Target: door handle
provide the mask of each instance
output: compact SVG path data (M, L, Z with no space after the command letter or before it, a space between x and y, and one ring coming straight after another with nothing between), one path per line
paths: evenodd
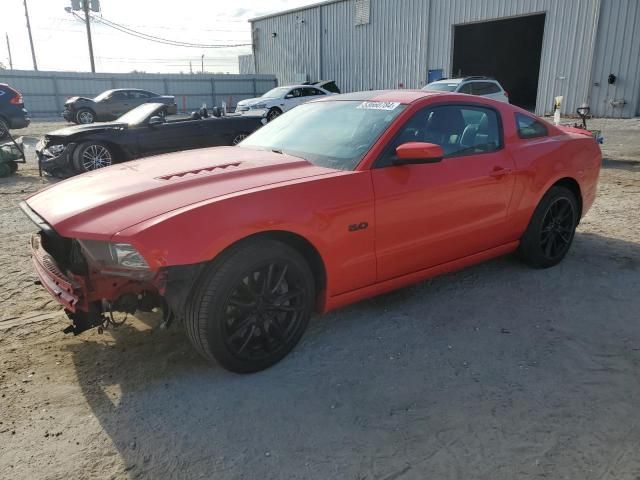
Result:
M490 173L489 176L496 178L499 178L506 175L510 174L512 171L511 169L496 166Z

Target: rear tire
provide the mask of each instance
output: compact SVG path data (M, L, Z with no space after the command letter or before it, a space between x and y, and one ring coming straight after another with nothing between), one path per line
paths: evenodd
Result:
M185 329L190 340L198 352L208 360L217 362L226 369L238 373L252 373L268 368L284 358L297 344L307 327L315 302L315 284L310 268L303 257L295 250L280 242L272 240L256 240L245 242L226 251L205 270L190 294L185 308Z
M72 155L72 162L74 170L79 173L83 173L95 170L109 166L113 164L113 154L109 146L101 142L84 142L77 146Z
M539 203L521 240L517 253L520 258L530 265L537 268L547 268L557 265L566 255L572 243L579 218L577 199L572 191L563 186L554 186L545 194Z

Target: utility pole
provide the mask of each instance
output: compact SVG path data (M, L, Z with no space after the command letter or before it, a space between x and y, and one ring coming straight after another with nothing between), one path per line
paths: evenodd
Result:
M204 54L202 54L201 59L201 73L204 74Z
M190 74L193 74L192 62L190 59L189 64L190 70Z
M89 7L89 0L83 0L83 8L85 16L85 20L87 33L88 45L90 57L91 69L92 73L95 73L95 67L93 50L91 32L90 24Z
M38 70L37 65L34 46L32 36L29 17L27 5L27 0L23 0L24 7L28 32L29 39L31 48L32 57L34 70L36 71Z
M9 61L9 65L11 70L13 69L12 58L10 46L10 42L9 40L8 33L6 33L6 40L8 53Z

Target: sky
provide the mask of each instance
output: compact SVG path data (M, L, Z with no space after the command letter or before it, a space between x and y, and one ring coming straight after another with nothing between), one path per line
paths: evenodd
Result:
M251 44L249 18L315 3L318 0L100 0L101 14L105 19L146 34L178 41L202 44ZM201 55L204 54L204 69L208 72L238 73L237 55L251 53L251 46L212 49L177 47L152 42L134 37L97 22L92 21L93 46L97 72L129 72L136 70L151 73L189 73L191 59L193 71L201 71ZM73 71L90 71L90 66L85 23L64 10L71 5L71 0L27 0L38 70ZM9 68L9 58L5 35L9 36L14 69L32 70L33 66L29 44L23 0L0 0L0 63Z

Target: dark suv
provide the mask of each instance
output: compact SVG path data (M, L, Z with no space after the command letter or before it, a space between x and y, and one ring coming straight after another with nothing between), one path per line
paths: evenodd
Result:
M0 140L7 138L9 129L19 129L27 127L30 123L30 119L28 111L24 107L23 98L22 94L6 84L0 83Z

